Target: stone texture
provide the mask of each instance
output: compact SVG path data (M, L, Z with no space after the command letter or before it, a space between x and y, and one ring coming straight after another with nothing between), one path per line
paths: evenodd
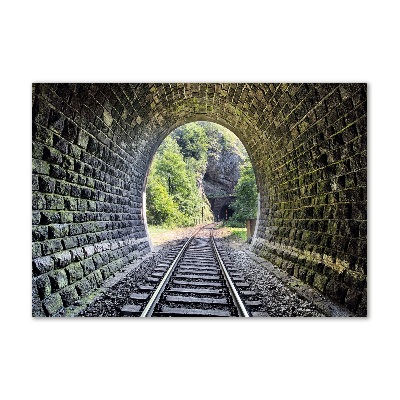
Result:
M54 270L49 273L49 277L51 284L53 293L54 292L56 292L62 289L68 285L68 280L67 275L65 270Z
M47 257L43 257L35 258L33 261L33 273L34 275L38 275L43 274L50 271L54 268L54 263L53 259L49 256L45 256Z
M47 315L52 316L57 313L61 312L63 309L63 304L62 299L59 293L55 293L47 297L43 300L43 306L45 310Z
M41 300L47 315L55 315L63 305L59 292L65 288L65 279L55 272L68 267L56 254L90 245L97 246L95 254L84 253L73 257L80 262L92 257L96 271L87 270L87 281L97 285L123 265L123 261L149 251L142 211L142 198L147 170L159 142L176 126L193 120L207 120L219 123L231 130L242 140L252 160L260 193L260 213L258 229L253 240L253 250L269 261L341 302L358 315L366 315L367 235L367 89L365 84L338 83L311 84L180 83L166 84L34 84L32 140L33 240L32 252L34 277L48 274L54 293ZM47 261L38 261L48 255Z

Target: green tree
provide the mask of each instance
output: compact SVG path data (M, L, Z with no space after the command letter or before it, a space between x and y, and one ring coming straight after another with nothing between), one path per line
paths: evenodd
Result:
M234 189L234 191L236 198L234 202L229 206L235 211L231 218L231 223L237 225L243 225L247 219L252 219L257 217L257 201L258 197L256 181L253 169L248 157L241 166L240 169L240 177L237 184Z
M198 161L206 162L207 155L207 151L209 147L209 140L206 133L205 129L201 125L197 123L189 123L179 127L173 132L171 136L176 140L181 149L184 158L192 158Z
M156 178L149 179L149 181L147 188L147 219L149 224L156 225L161 225L172 226L180 222L183 218L183 216L178 209L171 196L169 195L167 190L160 180Z
M149 173L147 189L147 217L150 224L173 226L176 225L189 225L197 219L201 218L202 214L206 217L212 216L208 201L203 197L198 186L198 178L200 174L197 170L199 161L191 157L185 160L182 149L172 135L164 140L156 154Z

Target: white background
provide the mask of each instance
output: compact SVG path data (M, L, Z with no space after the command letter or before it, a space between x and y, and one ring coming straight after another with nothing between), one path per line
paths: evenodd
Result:
M263 398L280 399L397 398L399 346L398 310L399 264L398 247L399 117L399 23L394 1L251 1L130 1L36 1L30 2L18 1L3 3L1 15L1 143L1 305L2 321L0 393L4 399L105 399L140 398L188 399ZM31 317L31 208L31 82L194 82L368 82L368 219L369 317L354 319L299 319L215 320L63 319L35 319Z

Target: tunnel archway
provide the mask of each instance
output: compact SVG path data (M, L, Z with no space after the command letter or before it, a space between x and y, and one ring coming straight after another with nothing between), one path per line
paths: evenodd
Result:
M222 220L229 220L234 213L234 210L230 208L229 209L229 204L224 204L220 210L219 215L219 219Z
M253 245L253 250L288 273L299 278L360 315L366 314L366 84L157 84L34 84L33 89L33 213L32 217L33 307L33 315L51 315L83 296L124 265L150 249L144 221L143 200L147 169L159 144L175 127L191 121L208 120L223 125L236 134L245 146L254 168L260 193L259 219Z

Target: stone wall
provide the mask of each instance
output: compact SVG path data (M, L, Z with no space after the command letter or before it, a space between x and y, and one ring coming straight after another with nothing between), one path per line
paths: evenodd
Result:
M63 309L102 284L103 280L149 249L143 218L142 197L148 167L159 144L175 127L190 121L205 120L220 123L233 131L243 142L253 163L260 192L260 215L253 250L289 273L298 277L359 315L366 315L367 155L366 84L36 84L33 89L32 214L33 315L58 315Z

